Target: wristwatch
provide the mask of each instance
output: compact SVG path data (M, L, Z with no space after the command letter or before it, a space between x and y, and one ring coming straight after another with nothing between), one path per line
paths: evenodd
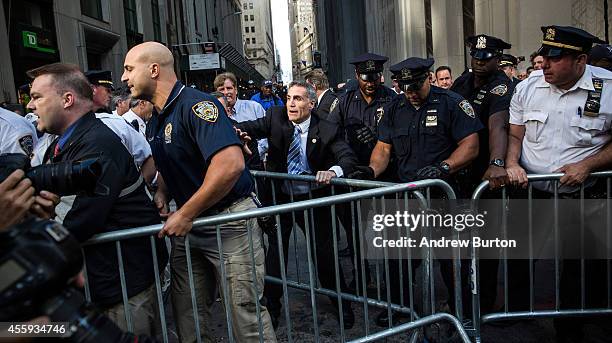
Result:
M503 168L505 167L505 163L503 159L494 159L490 161L490 165L492 165Z
M443 161L442 161L439 166L440 166L441 170L448 174L450 174L451 168L449 164Z

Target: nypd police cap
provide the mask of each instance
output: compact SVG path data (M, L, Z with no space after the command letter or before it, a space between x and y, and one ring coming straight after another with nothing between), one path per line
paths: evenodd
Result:
M554 25L550 26L542 26L541 29L543 33L542 45L538 51L539 56L554 57L569 53L589 53L594 43L605 43L604 41L582 29L568 26L561 26Z
M588 63L591 64L599 61L603 59L606 59L612 62L612 47L611 45L603 44L598 44L592 48L589 54Z
M112 79L112 73L106 70L102 71L103 70L90 70L85 73L85 75L90 83L90 84L95 85L104 86L112 90L114 90Z
M415 57L411 57L390 67L390 71L391 71L398 82L409 82L422 80L424 78L428 77L430 68L434 64L434 60L431 58L426 59Z
M388 59L388 57L370 53L366 53L356 57L349 61L349 63L355 65L355 69L357 73L363 74L372 73L378 73L384 71L384 64Z
M496 37L491 36L482 34L477 35L468 37L466 41L470 46L470 54L473 58L480 59L489 59L495 56L500 56L503 52L504 49L510 49L512 45Z
M508 66L512 66L516 67L518 65L518 61L516 57L512 55L508 54L502 54L500 58L499 66L502 67Z

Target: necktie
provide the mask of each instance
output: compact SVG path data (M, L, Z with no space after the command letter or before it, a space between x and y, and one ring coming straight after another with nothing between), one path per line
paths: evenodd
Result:
M292 140L289 148L288 155L288 174L301 174L304 170L301 159L301 136L300 138L302 132L299 126L296 124L294 131Z
M54 157L58 156L60 152L60 148L59 143L56 143L54 150L54 154L53 157Z

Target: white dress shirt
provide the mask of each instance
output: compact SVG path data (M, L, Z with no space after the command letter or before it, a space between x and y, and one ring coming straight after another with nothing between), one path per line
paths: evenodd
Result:
M146 124L144 120L134 112L131 109L124 113L121 117L125 120L130 124L135 120L137 121L138 125L138 132L142 134L142 135L146 137Z

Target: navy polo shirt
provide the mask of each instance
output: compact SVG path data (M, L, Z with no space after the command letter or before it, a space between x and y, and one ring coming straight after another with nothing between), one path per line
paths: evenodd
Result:
M397 160L398 177L401 182L413 181L417 170L426 166L439 163L450 156L457 147L457 143L469 135L477 132L483 128L469 103L458 94L433 86L432 87L427 99L419 109L415 108L403 94L399 95L383 108L384 112L378 127L378 139L383 142L392 145L392 152Z
M203 182L212 157L219 151L231 145L242 146L241 142L237 136L222 106L214 97L192 88L184 86L181 82L177 80L163 109L160 113L155 112L150 122L147 126L147 138L151 145L153 156L158 170L162 175L170 193L177 203L178 207L182 207L201 186ZM209 215L228 206L234 202L249 195L253 191L254 183L246 166L240 177L230 192L221 201L200 215Z

